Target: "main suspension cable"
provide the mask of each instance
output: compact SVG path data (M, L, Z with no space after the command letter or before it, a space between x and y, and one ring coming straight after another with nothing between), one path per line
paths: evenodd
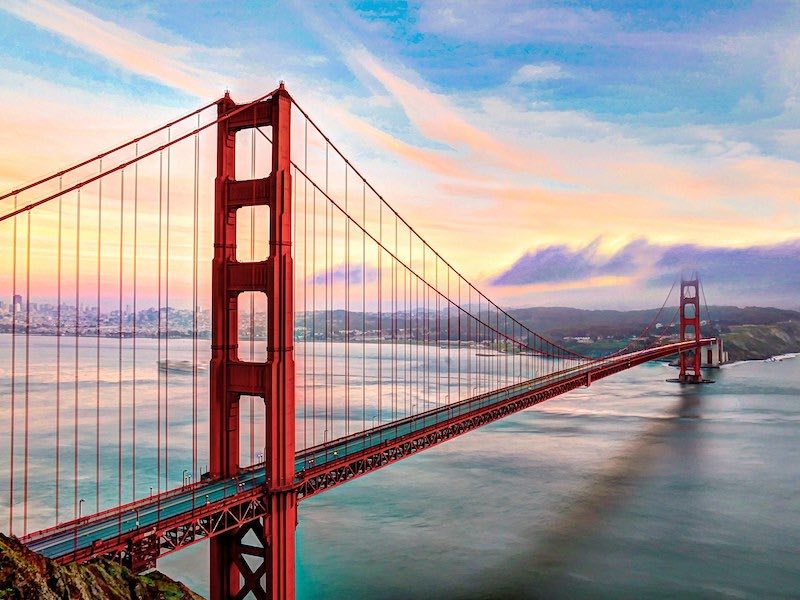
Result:
M198 115L205 110L215 105L219 101L213 101L208 104L176 119L151 131L108 150L102 152L91 158L82 161L69 167L4 194L0 195L0 201L19 194L56 178L60 178L69 173L77 169L102 159L107 156L139 142L145 139L185 120L194 115Z

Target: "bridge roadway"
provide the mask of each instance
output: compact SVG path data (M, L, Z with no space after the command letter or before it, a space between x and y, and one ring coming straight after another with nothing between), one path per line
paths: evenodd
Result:
M144 531L157 529L161 524L202 508L224 503L237 496L256 495L266 482L266 473L262 463L243 469L237 477L220 480L205 480L39 531L22 538L29 548L50 558L63 559L67 556L88 558L98 554L89 550L110 540L132 539ZM297 453L295 467L298 483L302 481L305 473L315 471L404 438L435 428L441 424L553 385L561 381L585 378L588 385L595 373L600 377L691 348L695 342L682 342L589 362L424 412L320 445ZM713 342L705 338L703 345Z

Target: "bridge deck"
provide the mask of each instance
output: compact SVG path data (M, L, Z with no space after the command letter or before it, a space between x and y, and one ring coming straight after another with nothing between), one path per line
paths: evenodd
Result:
M268 477L262 463L245 469L235 478L203 481L49 528L26 536L23 540L31 549L48 557L66 561L85 560L94 556L122 551L126 545L154 534L162 535L166 529L179 530L183 521L197 520L189 534L184 530L182 540L175 539L175 549L232 528L240 519L251 520L266 514L253 501L262 494ZM381 449L440 429L444 425L530 395L563 382L572 382L554 395L579 387L581 380L588 382L637 365L691 348L695 342L683 342L599 360L573 367L434 409L323 444L297 453L295 462L296 482L299 488L307 481L320 474L334 472L337 467L352 461L354 457L374 455ZM231 505L249 503L249 509L238 516L227 514ZM299 497L306 497L316 492L308 490ZM714 340L703 340L704 345Z

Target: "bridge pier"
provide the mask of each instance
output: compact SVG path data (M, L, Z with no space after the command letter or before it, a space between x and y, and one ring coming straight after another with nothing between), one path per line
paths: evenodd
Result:
M239 402L242 395L263 397L266 407L265 487L263 500L269 507L267 517L250 522L236 530L210 539L210 598L216 600L250 597L291 600L295 594L295 532L297 520L297 497L294 489L295 417L295 370L293 350L293 278L291 225L290 124L291 99L282 84L270 97L243 110L218 124L217 173L215 193L215 247L212 268L212 340L210 418L210 472L212 478L233 478L239 473ZM262 292L267 297L267 363L245 362L238 357L238 295L244 292ZM272 171L267 179L242 181L235 180L235 137L237 131L263 126L272 126ZM236 215L239 208L266 204L269 210L269 254L266 261L242 263L236 260ZM227 94L218 104L218 114L222 116L238 108Z
M297 494L293 491L270 493L270 516L265 564L271 576L267 582L270 586L268 598L295 598L295 561L296 557L295 536L297 521Z

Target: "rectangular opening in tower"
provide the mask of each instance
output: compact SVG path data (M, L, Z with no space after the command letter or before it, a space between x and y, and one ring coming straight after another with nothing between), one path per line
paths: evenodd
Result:
M264 126L257 128L250 127L236 132L236 142L235 179L239 181L264 178L270 174L272 166L272 126Z
M269 207L265 205L239 208L236 213L236 261L241 262L253 262L266 260L269 253L269 232L270 222Z
M259 292L244 292L238 295L238 359L247 362L265 362L267 357L267 299L266 294Z
M265 458L266 435L265 424L265 403L263 397L242 395L239 402L239 464L243 468L263 462Z

